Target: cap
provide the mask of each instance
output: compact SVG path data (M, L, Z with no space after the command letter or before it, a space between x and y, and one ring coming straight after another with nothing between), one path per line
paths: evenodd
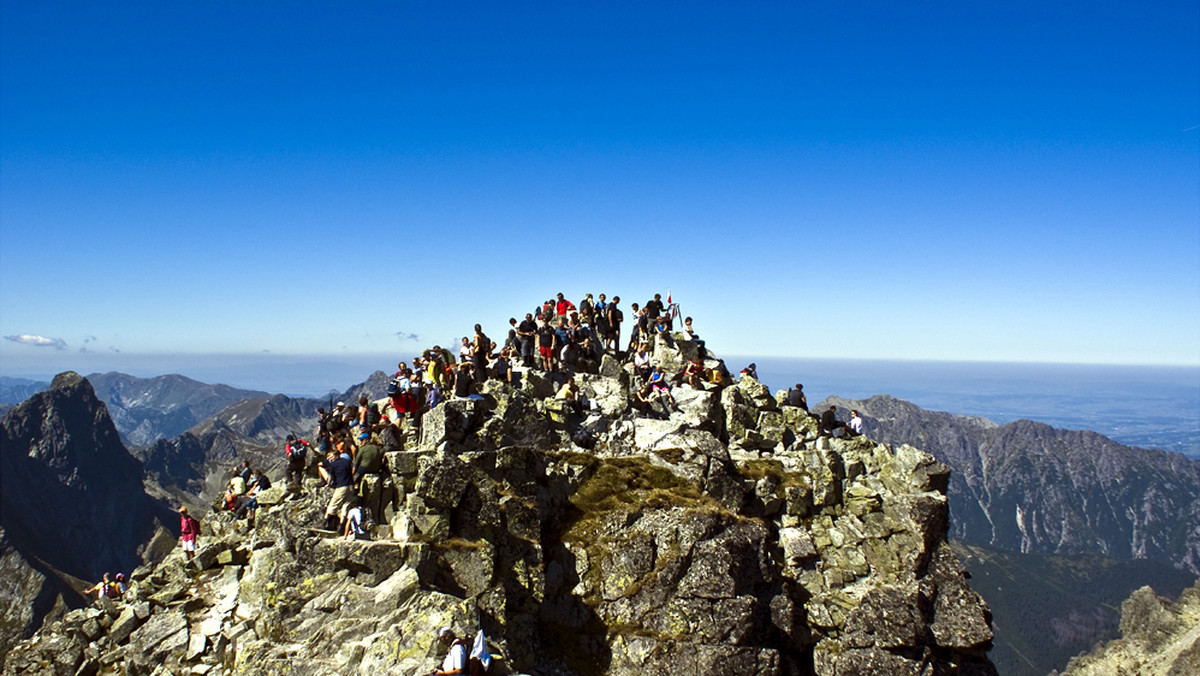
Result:
M439 629L438 634L439 638L450 636L454 636L453 630L448 626L444 626Z
M188 511L186 506L181 506L178 510L179 513L184 513L185 515Z
M286 440L290 442L295 440L295 436L293 434L289 434L286 439Z

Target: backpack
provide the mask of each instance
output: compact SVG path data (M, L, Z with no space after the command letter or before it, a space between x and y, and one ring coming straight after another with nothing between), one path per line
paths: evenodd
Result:
M301 440L296 440L296 442L288 446L288 457L297 464L301 463L305 460L307 444Z

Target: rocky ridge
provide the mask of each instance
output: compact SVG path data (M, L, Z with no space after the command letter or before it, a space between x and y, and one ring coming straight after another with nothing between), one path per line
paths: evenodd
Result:
M33 631L53 607L81 602L74 588L78 580L96 580L106 571L131 567L140 563L157 531L171 519L170 511L143 491L141 466L123 446L103 404L96 397L88 380L70 371L55 378L49 390L37 394L8 412L0 423L0 564L5 573L0 599L6 602L0 613L0 648L15 637Z
M954 468L948 490L952 513L951 536L965 541L1023 553L1064 554L1095 554L1122 559L1148 559L1164 562L1195 574L1200 573L1200 461L1175 453L1124 446L1094 432L1062 430L1024 419L1000 426L984 419L924 410L908 402L881 395L859 401L830 398L819 405L820 410L832 403L845 413L857 408L864 418L864 428L870 436L890 444L912 443Z
M1122 637L1099 646L1090 653L1074 658L1063 672L1063 676L1108 676L1114 674L1137 674L1141 676L1187 676L1200 673L1200 580L1195 586L1183 592L1177 603L1156 595L1151 587L1144 587L1136 591L1122 604L1120 629Z
M631 367L606 356L598 374L575 375L593 409L579 416L552 395L564 376L529 371L519 387L488 381L480 399L447 401L415 420L400 421L405 450L389 454L390 478L368 481L363 493L384 515L373 541L343 541L314 530L330 493L314 480L293 500L279 487L264 494L254 527L230 521L228 514L206 516L196 567L186 565L179 552L135 572L127 601L74 610L9 653L5 673L288 673L309 674L426 673L438 660L432 629L447 623L468 634L481 625L508 671L536 674L861 674L995 674L986 654L992 639L989 612L946 543L948 468L914 447L818 437L816 420L749 377L719 392L676 389L677 409L636 404ZM697 355L697 345L666 334L657 338L653 358L672 372Z

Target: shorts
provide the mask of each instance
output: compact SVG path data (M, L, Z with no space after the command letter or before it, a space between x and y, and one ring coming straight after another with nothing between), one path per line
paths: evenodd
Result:
M194 552L196 551L194 539L190 539L186 540L181 540L181 544L183 551L188 552Z
M539 346L539 354L543 357L553 357L553 348L550 346Z
M353 486L343 486L335 489L332 497L326 511L326 516L340 515L343 506L347 505L354 496Z

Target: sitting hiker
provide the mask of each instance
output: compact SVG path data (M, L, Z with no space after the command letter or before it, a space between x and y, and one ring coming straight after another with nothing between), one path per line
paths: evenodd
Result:
M110 574L105 572L101 581L84 591L84 594L96 593L97 600L103 597L108 598L119 598L121 594L118 585L110 579Z
M468 659L469 653L467 641L457 638L455 633L449 626L440 628L438 635L438 640L449 649L441 665L441 669L430 672L430 676L466 675L468 671Z
M252 473L249 460L243 460L241 464L239 475L243 482L244 487L242 491L244 493L249 486L252 477Z
M787 398L787 404L793 406L799 407L806 411L808 410L807 400L804 392L802 384L797 383L794 388L789 390Z
M244 473L240 472L231 477L229 484L229 488L237 495L245 494L250 473L248 467L248 463L247 461Z
M459 365L454 377L454 392L456 399L466 399L470 398L473 379L471 373L471 363L464 362Z
M849 437L860 436L862 433L863 421L857 410L852 410L850 419L843 430Z
M462 363L471 361L472 349L471 342L468 337L464 336L461 341L461 345L459 349L459 362Z
M668 409L677 407L676 403L672 396L669 384L665 374L659 366L653 366L647 382L653 391L663 402Z
M820 436L832 436L838 429L845 430L845 424L836 419L836 406L831 405L825 412L821 414L820 423Z
M743 377L747 376L754 379L754 380L758 380L757 372L755 363L751 363L745 368L740 372Z
M705 341L699 339L698 334L694 331L692 317L686 317L684 321L683 335L685 340L696 342L698 349L698 355L702 360L706 354L705 347Z
M638 345L633 361L635 372L642 381L646 381L649 377L651 372L649 345L643 342Z
M693 360L688 363L683 373L683 380L692 388L698 390L704 390L705 370L704 366L698 360Z
M360 501L354 497L343 509L342 518L344 525L342 536L346 540L356 539L367 534L362 527L363 521L363 514Z
M557 393L556 398L564 401L573 412L577 414L582 414L583 408L583 403L579 387L577 385L572 375Z
M249 512L252 517L258 508L257 498L258 494L271 487L271 483L262 470L254 470L253 476L246 494L239 502L235 514L235 519L240 519Z
M500 354L493 364L492 371L494 378L503 382L512 383L514 373L510 359L511 349L506 347Z

